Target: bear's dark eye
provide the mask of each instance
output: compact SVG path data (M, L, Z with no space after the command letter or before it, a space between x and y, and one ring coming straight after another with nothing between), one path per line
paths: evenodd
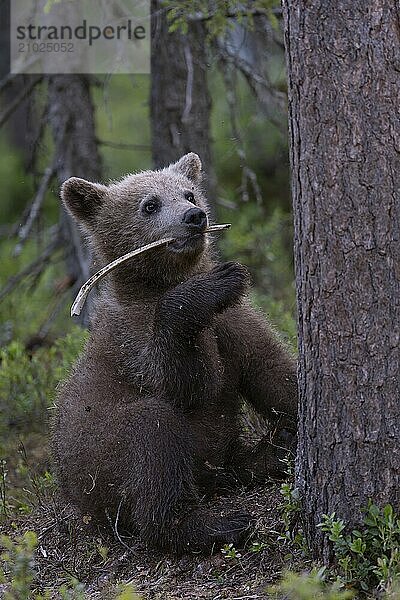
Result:
M187 200L192 203L195 204L195 201L194 196L192 192L186 192L185 195L186 200Z
M156 198L152 198L150 199L144 203L143 207L143 211L148 214L152 214L158 211L160 207L160 203L158 199Z

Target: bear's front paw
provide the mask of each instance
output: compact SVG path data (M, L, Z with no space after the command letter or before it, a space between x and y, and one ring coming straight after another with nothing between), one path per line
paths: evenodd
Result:
M217 311L220 312L238 303L245 294L250 284L250 278L248 270L241 264L233 262L226 262L217 266L208 274L213 284L213 292L215 295L217 303Z
M249 275L247 269L238 263L229 262L218 265L210 271L193 277L179 285L165 294L158 304L155 324L159 329L163 328L167 331L183 334L190 335L210 326L215 315L238 303L246 291L249 284Z

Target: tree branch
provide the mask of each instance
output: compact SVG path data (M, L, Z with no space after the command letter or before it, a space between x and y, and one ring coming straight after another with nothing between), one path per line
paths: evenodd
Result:
M40 275L46 267L52 254L60 247L60 239L59 232L57 229L57 233L54 239L50 242L41 255L18 273L10 277L3 288L0 293L0 301L4 299L8 294L12 292L19 283L25 278L33 275L36 276Z
M31 80L16 97L5 109L0 115L0 126L1 128L4 124L18 107L32 91L37 84L44 78L40 74L40 76Z
M49 108L47 98L44 106L37 124L37 128L32 140L30 156L29 156L26 167L27 171L30 172L34 170L34 167L37 162L37 154L40 148L41 142L43 139L45 131L47 124L48 110Z
M19 241L15 248L14 253L15 257L19 255L22 249L24 243L28 237L34 223L39 213L51 180L54 176L55 170L53 166L46 168L46 169L36 194L31 204L25 223L19 229L18 233Z
M236 53L229 52L225 45L218 40L216 45L219 55L220 62L225 65L230 64L242 73L254 95L263 107L269 119L277 126L280 131L286 132L286 124L281 120L276 118L276 112L283 114L286 106L286 94L275 89L272 84L266 77L259 74L253 69L251 64L242 58Z
M238 10L231 11L227 11L224 15L225 18L234 19L240 17L245 17L249 15L253 17L261 16L265 16L267 17L270 12L278 17L282 17L282 9L278 7L270 9L270 11L260 9ZM187 21L194 22L206 22L212 20L219 13L215 11L208 13L209 14L199 11L191 14L186 15Z
M15 73L8 73L0 82L0 92L2 92L4 88L6 88L17 76L17 74Z
M52 325L69 298L69 288L67 288L56 295L46 318L42 323L39 330L36 337L40 340L44 340L47 336L50 330Z

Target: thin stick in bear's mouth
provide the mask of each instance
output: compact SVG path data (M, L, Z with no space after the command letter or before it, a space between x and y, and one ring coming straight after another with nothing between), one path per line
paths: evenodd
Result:
M89 293L96 283L116 267L128 260L138 255L151 249L169 244L171 242L175 241L175 238L164 238L136 249L116 259L102 268L85 282L80 289L71 307L71 316L78 315L80 314ZM230 228L231 224L218 224L214 225L209 225L203 233L212 233Z

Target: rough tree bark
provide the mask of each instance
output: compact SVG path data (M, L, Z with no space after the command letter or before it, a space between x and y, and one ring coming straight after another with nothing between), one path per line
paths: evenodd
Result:
M151 6L152 20L151 64L151 115L153 163L156 169L176 160L189 151L198 152L203 164L203 169L207 176L205 187L211 201L213 192L213 175L211 169L210 138L209 128L211 101L207 84L207 69L204 27L202 23L190 23L187 35L183 35L178 32L169 33L166 12L160 0L152 0Z
M101 162L97 146L95 132L94 109L91 99L89 78L85 75L58 75L49 77L48 102L49 106L48 115L49 122L52 129L55 148L55 167L58 180L60 184L71 176L81 177L92 181L98 181L101 177ZM75 283L74 290L78 290L81 284L89 277L91 261L89 249L77 227L67 213L62 209L60 219L61 231L65 245L68 250L67 261L68 274ZM91 304L81 316L81 324L87 325Z
M400 88L400 18L398 0L283 0L289 91L289 124L291 147L292 184L295 221L295 254L299 320L299 372L300 404L297 482L303 498L305 527L316 557L329 557L328 543L316 527L323 513L335 512L352 526L360 522L360 508L371 498L380 505L390 502L398 509L400 502L400 202L399 172L400 126L398 103Z

